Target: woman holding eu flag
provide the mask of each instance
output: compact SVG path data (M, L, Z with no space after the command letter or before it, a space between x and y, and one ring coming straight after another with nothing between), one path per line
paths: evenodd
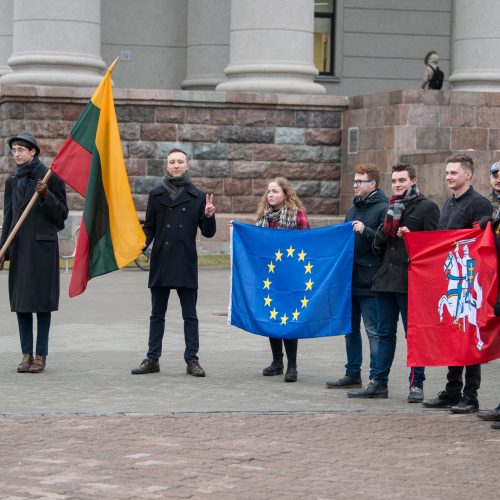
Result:
M281 229L306 229L310 227L303 205L290 182L286 178L279 177L270 181L267 188L258 206L256 226ZM297 362L296 364L298 339L282 339L269 337L273 358L272 363L262 371L264 376L271 376L283 374L284 367L283 360L283 344L284 344L288 362L284 381L289 382L297 382Z

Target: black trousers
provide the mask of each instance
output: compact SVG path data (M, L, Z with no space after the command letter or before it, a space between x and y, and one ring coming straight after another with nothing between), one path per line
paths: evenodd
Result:
M180 301L184 323L184 329L185 347L184 358L187 363L192 360L198 360L197 354L199 349L199 338L198 321L196 309L197 297L197 289L185 288L176 288ZM162 353L162 343L165 327L165 319L171 288L161 287L151 287L152 310L150 318L149 340L148 347L148 358L153 359L159 359Z
M298 343L298 339L286 339L272 338L270 337L269 339L273 356L273 360L277 361L281 361L283 357L283 352L282 348L283 344L284 344L287 357L289 365L296 366L296 362Z
M449 366L447 377L448 382L445 389L446 393L453 398L459 399L463 388L463 397L468 400L477 400L478 392L481 381L481 364L464 366ZM463 383L462 376L465 367L465 386Z

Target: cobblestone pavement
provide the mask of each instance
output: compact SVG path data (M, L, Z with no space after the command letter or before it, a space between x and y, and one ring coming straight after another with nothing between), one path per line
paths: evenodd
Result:
M69 275L62 274L61 310L54 314L47 370L41 375L17 374L15 368L20 359L15 315L9 312L7 296L7 273L0 273L0 499L189 498L239 499L450 498L497 499L499 480L500 433L472 415L458 416L445 411L430 411L406 401L407 391L404 341L399 342L387 400L347 400L344 391L325 389L325 379L343 375L345 356L343 338L316 339L299 342L299 382L286 385L280 377L262 377L260 371L271 360L267 340L226 326L229 274L227 268L201 268L199 308L201 339L200 359L208 375L200 380L185 374L179 303L174 295L167 317L167 329L160 373L144 376L130 376L130 370L141 362L146 347L149 304L146 273L130 269L92 280L85 295L69 301L66 294ZM482 408L493 408L499 401L500 364L496 362L484 366L480 400ZM442 389L446 368L427 369L426 395L430 397Z
M422 498L431 499L454 498L498 499L498 459L500 448L500 432L488 429L474 417L455 417L435 412L431 414L338 414L303 416L248 416L232 415L121 417L41 417L9 418L1 421L0 488L2 499L37 498L63 499L112 498L273 499Z

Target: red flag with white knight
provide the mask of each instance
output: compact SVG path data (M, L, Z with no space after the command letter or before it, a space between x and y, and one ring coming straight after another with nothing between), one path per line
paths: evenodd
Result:
M493 233L490 223L486 229L469 229L406 233L405 241L410 261L409 265L407 355L407 366L462 366L484 363L500 358L500 317L495 316L493 310L498 292L498 262Z

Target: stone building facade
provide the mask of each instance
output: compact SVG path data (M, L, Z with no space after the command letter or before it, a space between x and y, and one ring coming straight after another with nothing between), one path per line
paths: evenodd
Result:
M114 73L115 98L125 158L136 207L140 213L144 210L148 190L161 180L166 152L175 145L185 148L192 158L192 171L197 185L215 194L222 220L238 216L251 218L268 179L280 174L292 179L316 225L338 220L352 202L352 167L360 161L376 162L383 172L382 187L389 192L390 167L399 160L416 164L421 190L441 203L447 195L442 176L442 162L451 151L466 150L477 160L476 188L487 193L487 165L499 158L500 68L498 64L500 12L495 1L468 2L464 0L375 0L369 3L356 0L321 1L307 0L169 0L89 0L83 3L72 0L0 0L0 211L3 200L3 186L13 167L6 139L23 129L38 136L45 160L49 165L101 78L105 67L119 54L121 61ZM315 3L334 6L334 73L329 76L319 75L313 63ZM447 81L443 91L419 91L423 54L430 49L438 50ZM210 250L216 253L227 251L227 227L222 221L219 242ZM77 222L83 199L69 192L73 218Z
M211 247L211 253L227 253L228 229L225 221L236 217L250 221L267 186L267 179L283 175L293 182L309 213L315 217L317 225L328 223L339 211L342 114L347 105L347 98L342 97L210 92L129 90L115 89L114 96L125 160L135 204L140 216L144 214L149 190L161 182L168 151L174 147L183 148L191 158L191 174L197 187L213 194L220 218L218 238ZM29 130L38 138L43 160L49 166L91 95L91 90L71 87L2 86L0 90L0 209L3 203L3 187L14 166L7 143L8 139L20 130ZM73 219L68 226L67 234L74 230L83 206L83 198L69 189L68 198Z

